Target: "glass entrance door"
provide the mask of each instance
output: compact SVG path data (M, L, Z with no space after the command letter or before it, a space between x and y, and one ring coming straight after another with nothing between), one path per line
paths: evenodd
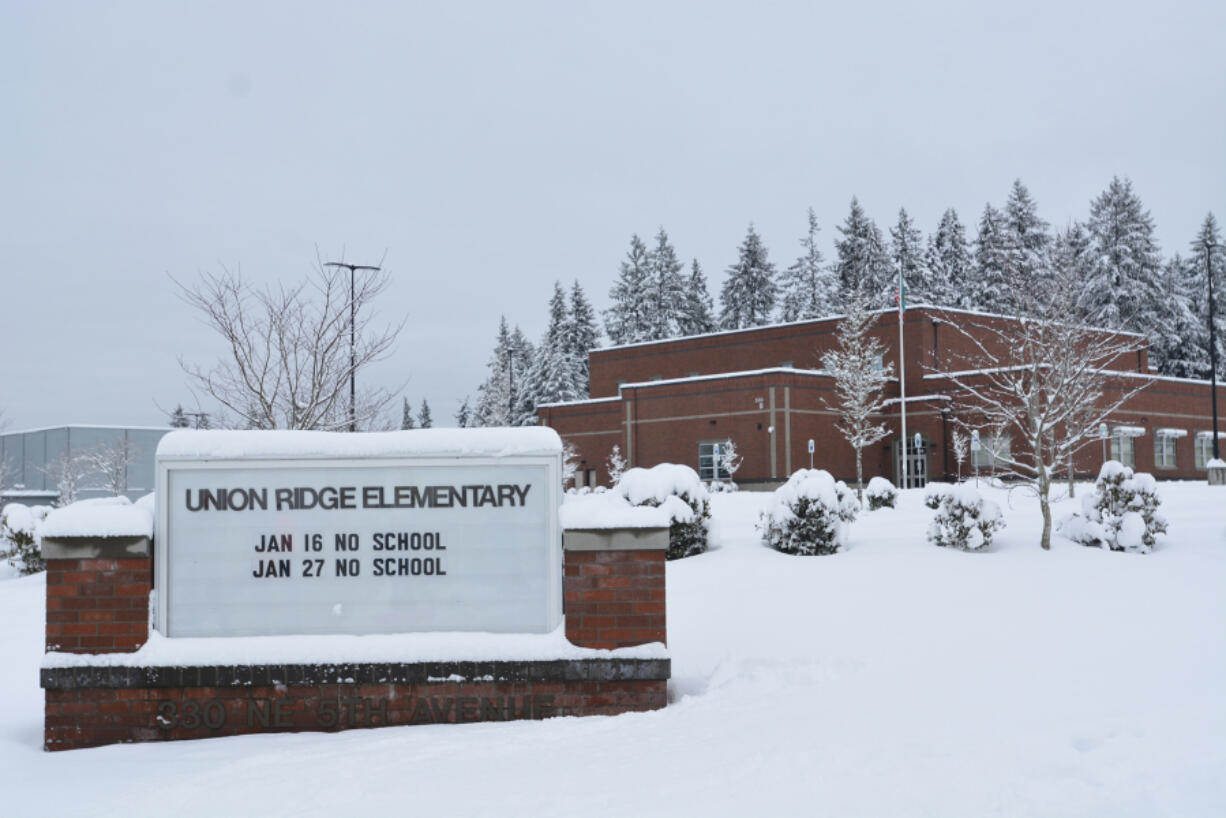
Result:
M901 488L921 488L926 485L928 476L928 440L921 437L920 444L917 448L914 438L906 440L906 470L904 471L902 458L899 454L900 447L896 438L894 448L895 452L896 484Z

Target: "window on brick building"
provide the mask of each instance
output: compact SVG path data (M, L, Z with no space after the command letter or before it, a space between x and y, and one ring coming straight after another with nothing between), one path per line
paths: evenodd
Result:
M976 451L972 451L971 458L971 466L977 468L994 469L1000 466L1000 460L1011 458L1011 436L1007 434L999 435L982 435L980 439L980 448Z
M1135 467L1135 453L1134 438L1130 436L1118 435L1112 436L1111 443L1111 459L1117 461L1123 465L1129 467Z
M1195 441L1195 465L1197 469L1203 470L1207 470L1207 464L1213 457L1213 433L1210 431L1201 431L1197 433Z
M1162 469L1175 469L1177 464L1176 449L1176 442L1178 438L1184 436L1184 430L1160 429L1155 433L1154 446L1154 456L1155 468Z
M698 471L700 479L704 481L721 480L730 480L731 476L722 466L719 462L721 452L726 452L729 441L725 440L699 442L699 467Z

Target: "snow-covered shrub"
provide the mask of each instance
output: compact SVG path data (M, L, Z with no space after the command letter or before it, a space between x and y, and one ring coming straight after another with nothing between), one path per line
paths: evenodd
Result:
M982 498L977 490L964 484L953 485L940 483L929 483L926 489L924 502L926 506L937 511L927 530L927 540L936 545L970 551L984 550L990 546L994 532L1004 527L1005 523L998 504Z
M18 503L9 503L0 512L0 552L9 559L10 564L19 567L22 573L27 575L39 572L46 568L41 551L41 539L38 532L39 516L34 509Z
M842 481L836 481L826 470L802 469L793 474L786 483L774 492L773 500L768 509L761 514L757 527L767 545L784 553L803 555L821 555L834 553L845 544L847 528L854 519L859 508L855 495Z
M866 491L866 495L869 511L887 507L892 508L896 507L897 497L897 490L889 480L878 476L871 479L868 484Z
M722 493L731 493L736 492L740 489L737 484L730 480L713 480L707 484L708 491L713 494Z
M671 522L667 559L677 559L705 552L708 544L708 533L710 522L709 493L694 470L684 465L663 463L647 469L637 467L626 470L613 490L632 505L660 507L668 513Z
M1149 473L1138 473L1116 461L1108 461L1103 464L1093 494L1082 496L1082 514L1074 514L1060 522L1057 531L1067 538L1085 545L1120 551L1148 552L1154 547L1158 534L1167 532L1167 521L1157 510L1160 503L1156 481Z

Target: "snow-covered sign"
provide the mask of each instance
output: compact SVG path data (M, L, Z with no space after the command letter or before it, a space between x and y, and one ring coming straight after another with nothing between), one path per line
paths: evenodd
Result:
M978 452L981 447L979 430L971 430L971 450L974 452Z
M522 429L437 429L368 434L305 432L173 432L158 447L157 520L155 544L156 626L171 637L435 631L550 632L561 622L560 438L548 428Z

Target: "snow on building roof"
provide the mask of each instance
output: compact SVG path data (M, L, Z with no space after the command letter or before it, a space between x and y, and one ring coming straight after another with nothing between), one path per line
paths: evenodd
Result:
M558 454L563 447L556 431L547 427L519 427L515 428L423 429L387 432L356 433L309 431L239 431L183 430L171 432L162 438L157 449L157 458L251 458L255 459L349 457L435 457L476 456L499 457Z
M57 425L2 432L0 436L6 436L69 429L111 430L116 431L153 431L164 432L171 431L173 427L163 426L136 426L105 424L57 424Z
M815 370L799 369L791 367L771 367L761 369L733 371L666 379L631 382L623 383L618 385L619 390L626 388L644 388L720 379L736 378L758 376L768 374L782 374L799 375L815 377L834 377L824 370ZM886 378L887 381L897 381L897 378Z
M575 401L541 404L537 407L567 407L604 402L612 402L621 400L620 391L626 388L647 388L713 380L758 376L769 374L783 374L829 378L834 377L824 370L811 370L786 367L772 367L760 369L733 371L666 379L630 382L618 384L619 396ZM883 379L887 382L898 382L897 378L890 377Z
M537 408L568 406L572 406L588 404L594 404L621 401L619 396L595 398L579 400L545 403L537 404Z
M717 337L750 332L817 324L844 319L845 314L833 314L823 317L790 322L783 322L759 326L725 330L670 338L597 347L591 352L601 352L651 346L668 343ZM924 304L915 304L907 308L908 312L927 312L946 313L1016 321L1021 319L1015 316L944 306ZM1144 334L1100 328L1116 335L1144 338ZM897 313L897 307L867 311L877 315Z
M951 401L953 397L943 394L931 394L927 395L909 396L905 399L905 403L936 401ZM902 403L904 399L898 398L889 398L881 401L882 406L896 405Z

